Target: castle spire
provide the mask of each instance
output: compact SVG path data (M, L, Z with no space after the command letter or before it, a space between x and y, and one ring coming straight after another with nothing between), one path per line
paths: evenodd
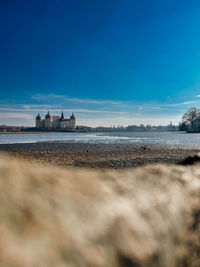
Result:
M62 109L61 118L62 120L64 117L63 111Z

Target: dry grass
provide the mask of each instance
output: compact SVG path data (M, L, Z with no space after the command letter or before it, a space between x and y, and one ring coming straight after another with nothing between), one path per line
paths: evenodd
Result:
M146 266L151 267L180 266L200 266L198 252L200 234L198 222L199 218L198 208L200 201L200 168L196 166L189 167L161 165L149 166L132 170L122 171L106 171L70 170L54 168L40 167L19 161L0 158L0 266L25 267L33 267L37 266L46 267L60 267L64 266L75 267L89 267Z

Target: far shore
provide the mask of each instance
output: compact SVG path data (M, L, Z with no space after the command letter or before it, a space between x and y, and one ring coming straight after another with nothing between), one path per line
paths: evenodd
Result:
M51 133L49 132L40 132L42 131L38 132L40 131L36 132L25 132L19 131L21 132L16 131L18 132L0 132L0 134L36 134L47 133Z
M40 142L36 143L12 144L0 144L0 153L20 159L29 161L41 165L46 165L67 167L105 169L121 169L130 168L147 165L148 164L163 163L176 164L182 161L187 157L195 155L200 152L200 149L196 148L189 148L177 146L146 145L126 144L89 144L85 143Z
M10 132L1 132L0 130L0 134L43 134L50 133L48 134L53 133L87 133L87 131L80 131L76 130L78 131L28 131L30 132L26 131L22 131Z

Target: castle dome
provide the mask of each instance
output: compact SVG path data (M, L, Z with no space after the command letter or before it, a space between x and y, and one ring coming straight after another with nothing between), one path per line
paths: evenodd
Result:
M74 115L74 114L73 112L70 118L72 121L72 119L75 120L76 119Z
M39 113L38 114L36 117L36 120L41 120L41 117Z
M47 114L45 117L45 119L50 119L51 117L50 113L49 115L49 110Z

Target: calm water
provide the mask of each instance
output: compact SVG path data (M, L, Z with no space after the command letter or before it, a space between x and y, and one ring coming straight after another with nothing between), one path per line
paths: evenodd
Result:
M0 144L18 143L53 142L73 142L94 143L98 144L103 143L111 144L114 143L119 144L117 143L147 144L173 145L189 146L196 147L200 147L200 134L188 134L181 132L152 132L154 133L148 132L142 132L138 133L134 132L116 132L114 133L52 133L30 134L0 134Z

